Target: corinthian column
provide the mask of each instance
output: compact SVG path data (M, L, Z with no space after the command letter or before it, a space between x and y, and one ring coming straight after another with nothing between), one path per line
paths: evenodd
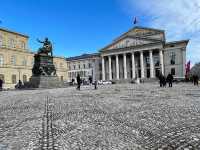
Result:
M117 54L116 57L116 79L119 80L119 59Z
M123 54L124 66L124 79L127 79L127 72L126 59L126 54L127 53Z
M150 77L152 78L156 77L154 75L154 66L153 57L152 50L149 51L150 65Z
M132 78L135 79L136 78L135 69L135 60L134 51L132 54Z
M141 78L144 78L144 68L143 55L143 51L141 51L140 54L140 60L141 74Z
M160 61L161 72L164 76L164 68L163 55L163 51L161 50L159 51Z
M105 63L103 55L102 57L102 79L104 82L105 78Z
M108 56L109 60L109 80L112 80L112 69L111 60L111 56Z

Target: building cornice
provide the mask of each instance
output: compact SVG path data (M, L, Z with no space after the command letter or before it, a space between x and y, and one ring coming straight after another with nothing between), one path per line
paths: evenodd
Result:
M153 44L149 45L149 44L144 47L145 46L137 47L138 48L134 47L129 47L117 49L113 49L106 52L102 52L101 55L102 56L117 55L127 53L138 52L143 51L147 51L157 49L163 49L163 43L159 43L155 44L155 42L153 46Z
M69 62L75 61L86 60L95 58L100 56L100 53L96 53L92 54L85 54L78 56L66 58L66 61L71 61Z
M107 53L115 52L119 51L117 52L122 52L127 50L131 50L129 49L134 50L138 50L139 51L143 49L147 49L148 48L149 49L151 47L156 47L154 46L161 48L163 48L164 43L162 42L156 42L156 43L142 44L144 45L131 46L122 48L118 48L112 49L105 51L101 51L102 54Z
M0 28L0 31L7 32L13 34L14 34L27 38L28 38L30 37L26 35L21 33L9 30L4 28Z

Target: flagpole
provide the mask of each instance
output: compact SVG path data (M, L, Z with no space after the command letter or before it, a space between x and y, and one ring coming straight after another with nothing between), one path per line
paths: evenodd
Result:
M134 20L133 24L134 22L134 26L137 26L138 22L137 16L136 18L135 16Z

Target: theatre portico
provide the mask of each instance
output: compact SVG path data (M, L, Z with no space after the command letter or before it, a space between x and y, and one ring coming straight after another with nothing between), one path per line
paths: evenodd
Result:
M109 45L101 50L100 51L102 70L102 80L128 80L138 78L156 78L161 72L164 76L170 73L177 77L184 77L185 75L186 50L186 47L189 41L187 40L167 43L165 39L165 34L163 30L152 29L150 28L135 27L114 41Z
M104 80L110 80L117 79L115 80L124 79L135 79L136 77L143 78L155 78L161 70L162 74L164 74L163 53L163 51L158 49L154 49L156 50L137 51L131 50L129 52L123 53L118 53L114 54L114 53L107 55L103 55L102 58L102 69L103 79Z

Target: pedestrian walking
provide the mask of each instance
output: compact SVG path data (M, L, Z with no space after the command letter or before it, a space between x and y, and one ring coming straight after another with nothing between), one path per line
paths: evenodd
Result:
M94 89L97 90L97 81L95 79L94 85Z
M162 81L163 87L166 87L167 81L166 82L166 78L167 77L163 76Z
M193 81L194 85L198 86L199 79L198 75L193 75Z
M92 76L89 76L89 84L92 85Z
M158 76L160 83L160 87L165 87L166 85L166 80L165 76L161 73L160 72L159 78Z
M77 76L77 90L80 90L81 83L81 79L79 73Z
M4 80L0 79L0 91L2 91L3 87L3 81Z
M172 74L170 72L167 77L167 81L169 85L169 87L172 87L173 85L173 79L174 79Z

